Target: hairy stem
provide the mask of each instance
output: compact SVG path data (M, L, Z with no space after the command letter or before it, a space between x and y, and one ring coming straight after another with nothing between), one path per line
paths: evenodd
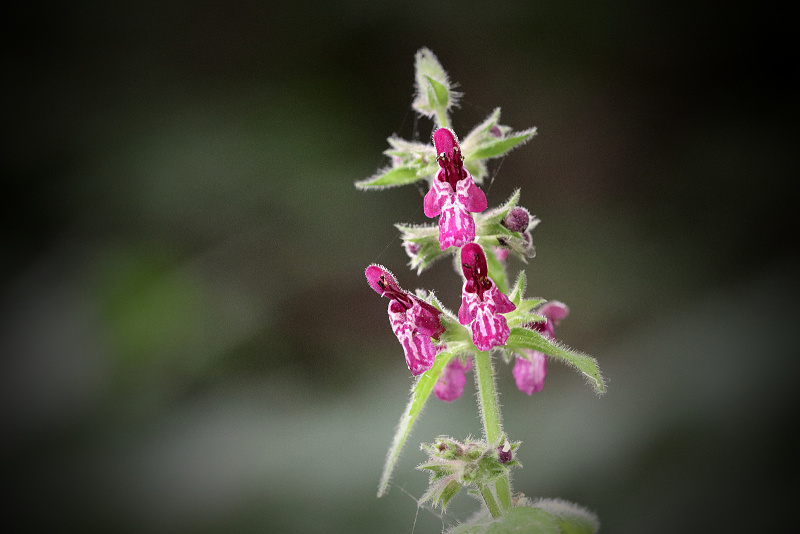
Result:
M495 487L498 499L504 512L508 512L511 508L511 494L509 477L507 473L495 482Z
M450 128L449 119L446 111L437 109L435 112L436 114L436 122L438 122L437 128Z
M491 488L487 485L483 484L479 484L478 486L482 497L490 512L494 518L501 517L502 513L492 493Z
M490 352L479 352L475 354L476 366L476 379L479 392L479 401L486 439L489 444L498 445L502 436L499 405L494 380L494 373ZM510 510L511 505L511 490L508 476L507 474L496 481L495 486L498 498L504 511Z

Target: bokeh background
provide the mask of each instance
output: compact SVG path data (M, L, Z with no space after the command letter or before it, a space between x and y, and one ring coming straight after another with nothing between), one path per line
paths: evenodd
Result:
M568 368L552 363L544 391L530 398L515 389L508 366L497 367L506 430L523 444L514 488L528 495L569 498L599 513L606 533L784 531L797 498L798 250L795 244L797 108L796 8L782 12L762 4L743 9L703 2L376 2L352 0L276 3L167 0L111 3L84 1L4 7L3 202L0 250L0 388L2 477L10 531L155 533L278 532L436 532L469 516L478 502L460 494L444 516L416 505L428 476L413 469L424 458L415 445L441 434L481 435L472 383L457 403L431 402L408 442L387 497L374 498L382 464L412 381L385 315L386 304L367 287L362 270L374 261L392 268L405 288L434 288L447 305L457 309L460 282L445 261L418 277L408 270L393 222L425 223L419 187L360 193L352 185L385 164L386 136L427 139L432 125L411 113L414 52L431 47L465 95L453 118L455 131L465 133L497 106L515 129L538 126L539 136L492 167L494 178L485 188L492 206L521 186L523 204L543 221L533 234L539 255L526 267L532 295L565 301L572 311L557 333L565 343L596 356L610 384L600 399Z

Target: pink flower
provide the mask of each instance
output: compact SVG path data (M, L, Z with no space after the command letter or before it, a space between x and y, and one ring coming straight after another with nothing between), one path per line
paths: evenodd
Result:
M424 214L430 218L439 216L439 240L442 251L451 246L460 246L475 240L475 224L470 212L477 213L484 211L487 207L486 195L476 186L472 177L463 165L463 160L458 143L452 131L446 128L440 128L433 133L433 139L440 168L433 180L432 186L426 195L424 201Z
M436 383L434 391L437 397L441 400L448 402L458 399L462 395L466 380L465 373L470 370L472 366L472 359L468 357L463 365L459 357L449 361L442 374Z
M501 314L511 312L517 308L499 289L489 276L485 254L479 244L470 243L461 248L461 262L465 280L462 292L462 303L458 314L459 322L464 325L471 325L473 336L473 342L479 350L485 351L497 346L501 346L505 344L510 334L510 330L505 319Z
M517 357L512 373L519 390L529 395L542 390L547 370L547 355L530 349L524 349L529 358ZM537 331L546 339L554 339L554 328L562 319L568 315L569 309L564 303L553 301L547 303L537 310L536 314L546 318L546 322L529 323L524 326Z
M403 347L407 364L413 375L419 375L432 367L437 351L430 338L438 339L445 330L439 318L442 313L431 305L421 300L412 294L400 288L391 272L379 265L372 264L365 271L368 283L377 293L390 299L388 310L391 327Z

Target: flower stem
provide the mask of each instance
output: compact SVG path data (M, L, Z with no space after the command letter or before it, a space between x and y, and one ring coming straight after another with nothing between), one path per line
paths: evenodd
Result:
M511 494L509 477L507 473L495 482L495 487L500 504L504 512L508 512L511 508Z
M491 489L488 485L482 484L478 484L479 489L484 501L493 517L496 518L500 517L503 513L500 509L492 493Z
M476 379L479 392L479 401L484 431L488 443L497 446L502 436L502 428L500 420L500 413L498 400L494 382L494 374L490 352L477 352L475 355ZM504 511L511 509L511 489L507 473L495 482L495 487L498 499Z
M450 128L449 119L447 113L444 109L438 109L434 112L436 112L436 118L438 123L437 128Z

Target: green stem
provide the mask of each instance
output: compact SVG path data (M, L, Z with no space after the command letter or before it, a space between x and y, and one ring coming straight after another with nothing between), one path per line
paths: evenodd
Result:
M484 431L488 443L498 445L502 436L502 428L500 420L500 413L497 395L494 382L494 374L490 352L477 352L475 355L476 379L479 392L479 400ZM511 509L511 489L508 474L506 474L495 482L495 487L498 498L504 511Z
M494 381L494 372L489 352L478 352L475 354L476 366L476 378L479 391L479 399L481 410L481 415L487 441L491 444L499 441L502 434L499 409Z
M490 512L494 518L501 517L502 513L493 495L490 487L483 484L479 484L478 486L481 494Z
M495 487L500 504L504 512L508 512L511 508L511 494L509 477L507 473L495 482Z
M436 109L436 115L438 123L438 127L443 128L450 128L449 119L446 110L442 109L443 110Z

